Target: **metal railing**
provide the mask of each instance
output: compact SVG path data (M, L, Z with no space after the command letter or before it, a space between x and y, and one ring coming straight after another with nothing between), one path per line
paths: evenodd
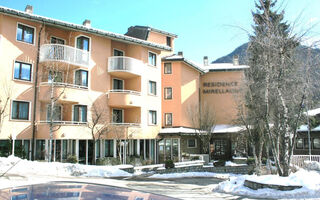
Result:
M129 72L134 74L141 75L142 70L144 65L142 61L130 57L120 56L116 56L112 57L109 57L108 60L108 72L117 72L115 71Z
M114 90L109 90L109 93L126 93L128 94L139 95L140 97L141 93L141 92L130 90L126 90L116 89L112 89Z
M81 89L88 89L88 87L79 85L72 84L60 82L53 82L54 87L55 86L58 86L70 88ZM44 85L49 86L51 85L51 82L41 82L40 85Z
M54 124L63 125L85 125L88 123L86 122L70 121L53 121ZM50 121L46 120L42 120L38 122L41 124L48 124L52 122Z
M110 124L110 125L117 126L134 126L139 127L142 125L139 123L117 123L113 122L111 123Z
M313 161L320 162L320 155L292 155L291 160L291 164L301 167L304 167L305 165L305 161Z
M87 51L73 47L65 45L57 44L45 44L40 46L40 62L52 61L56 61L68 63L74 65L76 65L85 67L89 67L90 61L90 53Z

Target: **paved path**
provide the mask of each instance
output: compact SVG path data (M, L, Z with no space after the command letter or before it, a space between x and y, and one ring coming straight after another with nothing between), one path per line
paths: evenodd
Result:
M215 199L249 199L249 198L227 194L215 192L213 190L214 187L223 180L215 178L180 178L164 180L162 179L149 179L144 177L122 178L115 179L103 178L68 177L65 178L61 177L37 176L22 176L10 174L6 174L4 177L0 177L0 186L10 187L12 186L25 185L54 181L61 181L82 182L91 183L102 184L121 187L148 192L156 194L166 195L172 197L188 200L190 199L194 200Z

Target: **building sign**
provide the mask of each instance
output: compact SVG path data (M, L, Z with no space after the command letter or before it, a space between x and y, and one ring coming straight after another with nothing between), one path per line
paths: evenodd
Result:
M203 85L203 91L202 89L203 94L226 94L239 93L240 91L240 89L238 89L238 82L234 81L235 82L204 82Z

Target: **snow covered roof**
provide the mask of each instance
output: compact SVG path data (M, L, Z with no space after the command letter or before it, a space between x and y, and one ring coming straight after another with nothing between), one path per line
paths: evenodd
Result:
M307 132L308 130L308 125L301 125L298 130L298 132ZM312 129L310 130L313 131L320 131L320 126L318 126Z
M163 128L160 130L160 134L169 134L176 133L174 134L180 133L193 134L198 131L198 130L190 128L182 127L172 127L170 128Z
M127 35L138 38L146 40L148 36L150 31L156 32L164 35L172 37L177 38L177 35L172 33L171 33L161 30L148 26L132 26L128 28L128 32L124 35Z
M85 25L80 25L67 22L59 20L41 16L13 9L0 6L0 13L26 19L28 20L35 21L40 23L44 23L49 24L53 26L57 26L65 28L72 29L79 31L87 32L88 33L106 37L116 40L128 43L138 44L149 47L158 49L163 50L171 51L172 49L171 47L164 45L162 45L136 38L128 36L122 34L114 33L107 31L84 26Z
M215 71L233 71L247 69L250 67L246 65L235 65L232 63L213 63L215 64L211 64L207 66L203 66L202 68L208 72Z
M245 130L246 129L242 126L232 125L227 125L219 124L221 125L217 125L213 128L212 132L215 133L235 133L240 132Z
M212 129L212 133L237 133L245 130L245 128L240 126L232 125L215 125ZM160 130L160 134L194 134L197 132L199 132L199 130L191 128L181 127L174 127L170 128L163 128Z
M305 113L306 114L309 116L315 116L319 114L320 114L320 108L318 108L316 109L310 110Z
M172 55L167 56L163 58L162 57L162 61L182 61L184 62L202 74L204 73L204 71L201 66L192 61L187 59L183 57L183 55L172 54Z

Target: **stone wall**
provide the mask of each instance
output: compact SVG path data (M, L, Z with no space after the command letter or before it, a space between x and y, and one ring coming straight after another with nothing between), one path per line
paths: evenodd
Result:
M156 173L162 174L169 173L175 173L194 172L204 172L223 173L244 174L248 174L248 173L253 170L253 166L233 166L215 167L206 167L208 166L203 167L202 165L198 165L196 166L192 166L180 167L168 169L161 169L161 168L156 170Z

